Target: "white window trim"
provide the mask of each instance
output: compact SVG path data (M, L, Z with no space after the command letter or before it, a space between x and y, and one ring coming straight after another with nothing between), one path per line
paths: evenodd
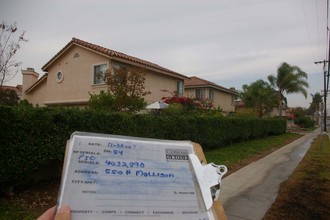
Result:
M213 89L209 89L209 94L208 99L212 101L214 100L215 95L215 91Z
M91 69L92 75L92 83L91 83L93 86L104 85L106 84L106 82L97 84L98 83L94 83L94 70L95 66L104 65L108 66L107 67L108 70L109 68L109 62L99 62L101 63L96 63L92 65L92 71Z
M184 95L184 82L182 81L177 81L177 92L179 96Z
M55 79L57 83L61 83L62 82L64 78L64 74L62 70L57 70L59 71L56 71L55 75ZM57 79L59 78L57 77L58 73L62 73L62 75L61 79Z

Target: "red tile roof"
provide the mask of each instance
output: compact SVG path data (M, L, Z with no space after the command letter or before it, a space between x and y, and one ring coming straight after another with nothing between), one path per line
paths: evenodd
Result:
M147 61L131 56L125 54L120 52L105 48L101 46L84 41L76 38L72 38L72 40L64 47L52 58L45 64L42 68L43 71L47 71L48 68L56 58L66 51L70 46L75 45L81 46L83 47L102 54L111 58L111 57L115 57L123 59L129 61L147 66L170 74L181 78L188 78L188 77L181 74L168 69L160 66L151 62Z
M20 96L22 92L22 85L12 86L8 86L2 85L0 88L2 90L11 90L15 91L18 96Z
M237 92L226 88L209 81L208 81L204 79L198 78L200 77L192 76L194 77L190 77L190 79L185 80L185 87L187 88L204 87L212 87L216 89L218 89L222 91L237 95Z

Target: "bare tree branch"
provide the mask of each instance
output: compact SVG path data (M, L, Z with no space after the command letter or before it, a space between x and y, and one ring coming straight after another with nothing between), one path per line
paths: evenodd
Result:
M8 25L5 21L0 24L0 88L4 83L13 79L18 72L22 62L14 60L14 57L20 48L20 43L29 41L24 37L25 31L20 34L16 33L18 29L16 23Z

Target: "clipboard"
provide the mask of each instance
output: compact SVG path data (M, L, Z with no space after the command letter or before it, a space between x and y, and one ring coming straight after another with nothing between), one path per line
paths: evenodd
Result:
M67 144L58 201L58 206L66 204L71 207L72 220L80 219L180 219L227 220L224 210L219 200L212 202L208 206L204 197L210 197L205 190L203 196L203 175L212 173L215 169L210 164L206 165L206 158L200 145L189 141L176 141L142 138L81 132L74 132ZM199 171L205 168L205 172L201 175Z
M213 210L216 219L219 220L227 220L227 216L226 215L223 207L221 203L220 199L216 199L218 200L213 201L212 212ZM202 147L197 143L193 143L194 150L200 162L204 164L207 164L207 161L204 154Z

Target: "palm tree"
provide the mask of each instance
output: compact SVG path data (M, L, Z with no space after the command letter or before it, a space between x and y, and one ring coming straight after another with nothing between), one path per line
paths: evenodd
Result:
M275 101L273 101L277 99L274 95L274 89L266 82L262 80L257 80L249 85L245 84L242 87L243 91L240 93L240 97L246 106L247 107L251 107L255 109L253 110L257 113L259 117L263 117L265 115L263 114L268 114L276 105Z
M306 73L299 68L300 67L290 65L285 62L284 62L278 67L276 76L272 75L268 75L268 79L272 87L277 91L278 101L278 105L280 112L279 116L283 116L282 115L283 100L287 105L286 100L284 94L300 93L304 95L306 99L307 97L307 92L306 88L310 87L309 86L307 80L308 77Z
M322 103L323 96L318 92L314 93L316 94L310 94L312 97L312 103L310 103L310 105L308 109L306 110L306 114L309 115L315 115L313 114L317 111L319 111L319 104Z

